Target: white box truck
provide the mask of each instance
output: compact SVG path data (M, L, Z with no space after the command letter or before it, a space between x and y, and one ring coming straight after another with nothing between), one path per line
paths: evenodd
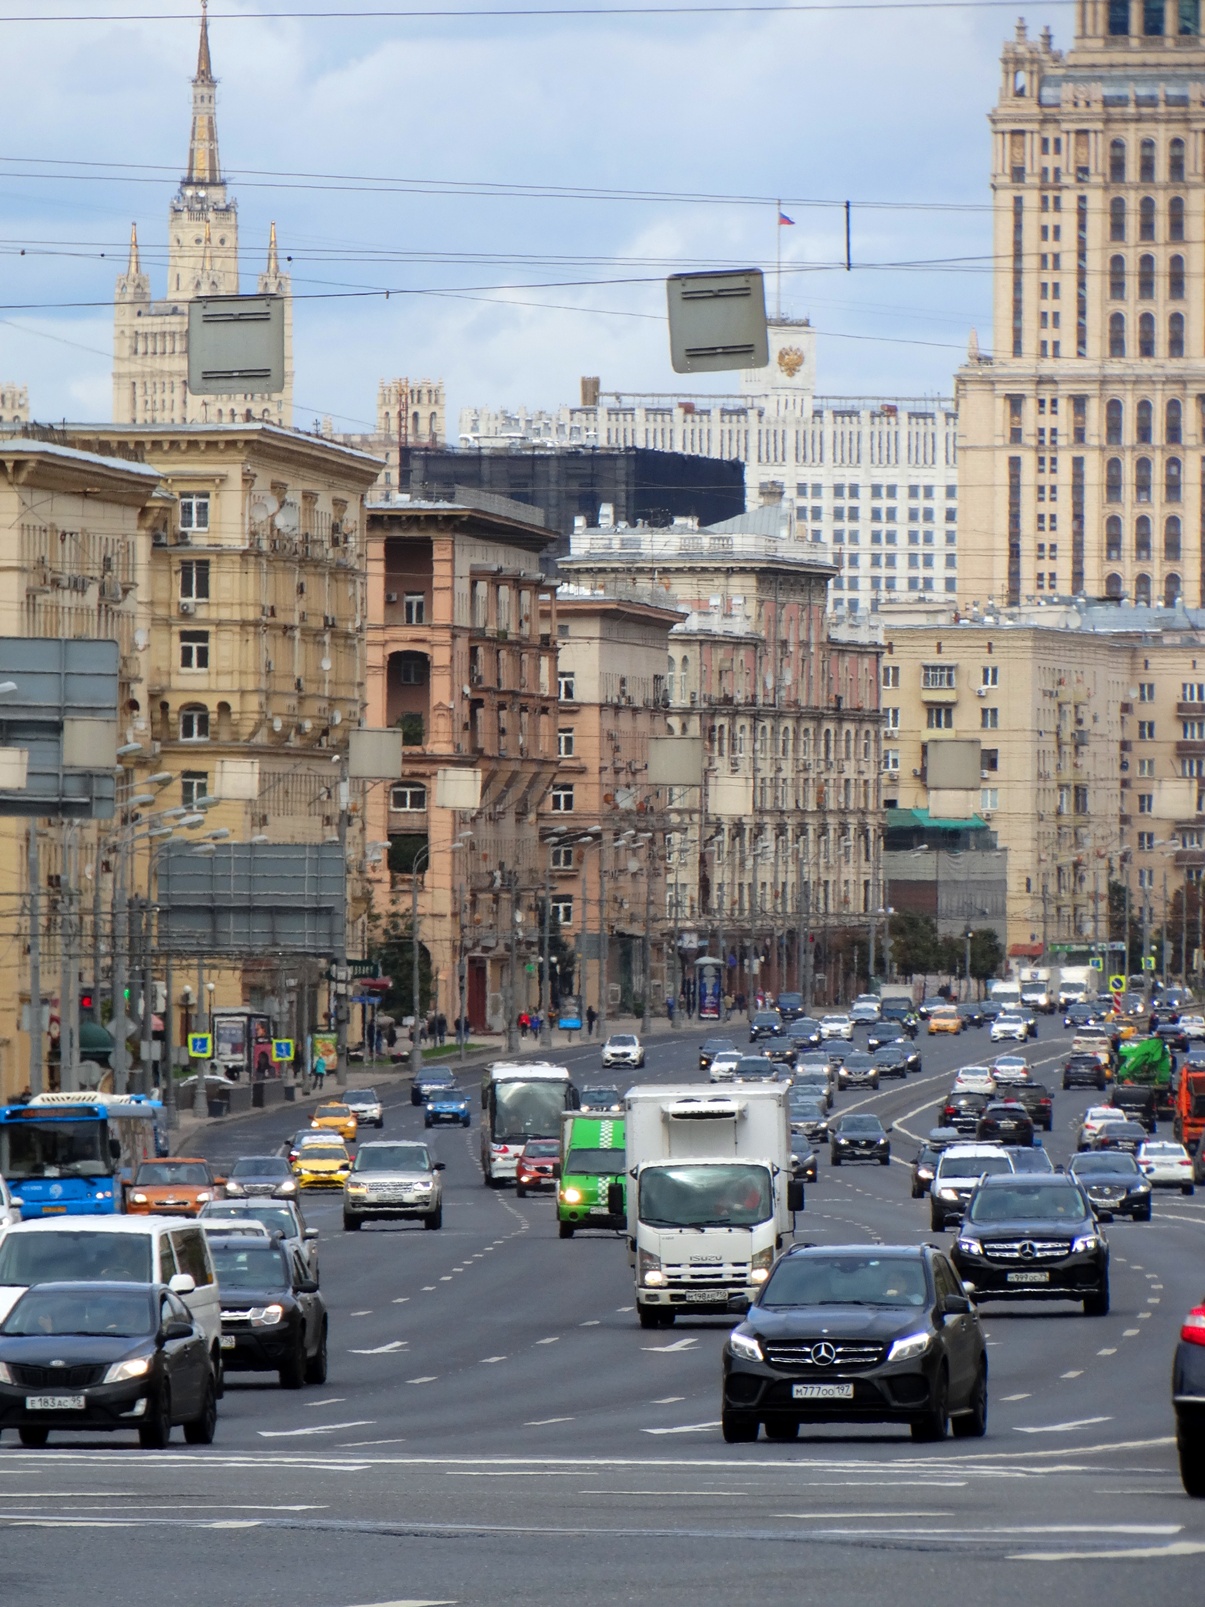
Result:
M1060 1009L1065 1009L1074 1003L1091 1002L1096 998L1098 981L1102 973L1090 965L1074 965L1058 968L1057 1002Z
M803 1208L803 1184L792 1180L787 1084L772 1082L712 1091L692 1085L632 1087L626 1097L627 1228L639 1319L645 1328L671 1325L678 1311L739 1316L765 1280L785 1235L792 1231L792 1213Z

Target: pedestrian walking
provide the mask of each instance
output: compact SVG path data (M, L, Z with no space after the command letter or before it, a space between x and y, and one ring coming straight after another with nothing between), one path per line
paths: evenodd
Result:
M525 1039L527 1036L533 1020L527 1012L521 1012L518 1016L518 1025L521 1037Z
M675 1002L672 996L668 996L666 1000L666 1012L669 1021L672 1027L674 1022L675 1010Z
M448 1024L446 1015L442 1012L439 1012L436 1017L435 1024L437 1042L439 1046L443 1046L446 1040Z
M313 1063L312 1074L312 1087L321 1094L327 1069L324 1054L320 1049Z
M597 1019L597 1013L592 1005L587 1008L586 1015L588 1038L593 1036Z

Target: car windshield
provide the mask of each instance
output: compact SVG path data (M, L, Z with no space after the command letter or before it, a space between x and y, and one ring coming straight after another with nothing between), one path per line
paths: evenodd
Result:
M1038 1147L1032 1148L1019 1148L1010 1152L1014 1169L1017 1173L1050 1173L1054 1171L1053 1163L1045 1149Z
M875 1056L862 1052L856 1052L847 1056L844 1064L847 1070L865 1070L873 1068L876 1064Z
M789 1107L791 1116L798 1119L822 1119L825 1114L825 1108L822 1101L813 1099L805 1100L792 1100Z
M315 1120L327 1118L334 1119L345 1119L352 1114L347 1104L326 1104L318 1107L315 1112Z
M1077 1189L1054 1183L1044 1184L1020 1184L979 1190L973 1198L967 1220L979 1224L1024 1220L1047 1221L1080 1221L1090 1214L1086 1209L1083 1198Z
M255 1178L286 1178L290 1175L288 1165L283 1157L246 1157L237 1161L229 1174L232 1179Z
M356 1157L353 1169L356 1173L372 1172L429 1171L431 1167L430 1157L426 1146L415 1144L398 1145L368 1145L361 1148Z
M379 1097L373 1088L348 1092L346 1103L350 1106L361 1106L369 1104L379 1103Z
M847 1305L919 1308L927 1304L928 1292L924 1268L920 1258L896 1256L882 1257L869 1254L848 1254L821 1256L788 1256L779 1262L757 1304L769 1308L839 1306Z
M734 1164L657 1166L644 1171L639 1184L639 1220L651 1226L678 1227L748 1227L771 1219L774 1208L769 1174L764 1166L738 1163Z
M576 1148L570 1150L563 1167L564 1174L599 1176L622 1175L625 1170L625 1151L620 1148L601 1149L597 1148Z
M347 1161L348 1153L342 1146L320 1145L305 1145L303 1153L307 1164L317 1161Z
M35 1288L24 1294L14 1307L0 1331L9 1336L100 1336L130 1338L146 1335L154 1331L156 1322L152 1301L146 1292L97 1289L82 1296L79 1292Z
M434 1091L434 1102L458 1101L466 1097L464 1091L453 1085L446 1085Z
M625 1047L623 1048L635 1047L637 1043L637 1039L631 1035L613 1035L608 1042L614 1047Z
M51 1282L152 1282L151 1235L144 1233L80 1231L57 1227L53 1231L9 1232L0 1243L0 1285L28 1285Z
M420 1086L434 1087L448 1085L453 1081L452 1073L436 1071L434 1072L426 1072L416 1079Z
M771 1013L762 1012L755 1015L754 1020L754 1025L769 1025L773 1026L778 1024L778 1017Z
M288 1263L284 1253L274 1245L251 1241L225 1244L211 1241L211 1250L219 1286L223 1290L235 1289L278 1290L290 1287Z
M527 1142L522 1153L529 1158L544 1159L550 1159L559 1157L560 1147L558 1141L545 1139Z
M268 1203L259 1204L234 1201L215 1202L202 1209L202 1220L208 1221L214 1218L238 1218L246 1221L259 1223L271 1230L280 1231L286 1238L297 1238L299 1230L297 1222L287 1206Z
M1138 1174L1139 1168L1134 1158L1129 1152L1117 1154L1088 1154L1076 1156L1072 1161L1070 1170L1077 1176L1085 1176L1105 1174L1114 1175L1121 1173Z
M726 1051L731 1051L736 1047L731 1040L715 1039L706 1039L702 1046L702 1051L713 1055Z
M565 1080L518 1079L496 1082L491 1087L493 1141L497 1143L522 1143L533 1137L551 1137L559 1134L563 1115L571 1090Z
M863 1116L853 1115L843 1117L840 1122L838 1130L842 1135L849 1135L864 1136L869 1135L878 1136L883 1134L884 1130L879 1119L873 1116Z
M1187 1152L1182 1144L1167 1142L1158 1142L1156 1143L1147 1143L1142 1146L1142 1154L1144 1158L1186 1158Z
M138 1169L134 1182L141 1186L178 1186L205 1187L211 1182L207 1166L203 1162L157 1161L143 1163Z
M938 1169L938 1177L942 1180L950 1178L967 1178L1008 1173L1012 1168L1009 1158L1003 1155L955 1156L943 1154Z

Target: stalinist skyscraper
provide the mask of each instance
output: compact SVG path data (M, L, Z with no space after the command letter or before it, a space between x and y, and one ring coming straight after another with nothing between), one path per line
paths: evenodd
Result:
M1077 0L1075 45L1065 54L1054 49L1049 31L1031 41L1022 22L1003 53L1000 98L991 116L994 229L994 323L991 357L972 351L959 377L960 600L983 608L1069 594L1203 605L1202 456L1205 446L1205 56L1200 0Z
M187 392L187 302L200 295L234 294L239 291L238 228L237 203L228 197L220 165L216 116L216 82L212 69L205 0L203 0L197 68L192 90L192 122L186 174L169 207L167 297L152 301L149 274L142 272L136 227L132 231L128 267L116 282L113 385L113 417L119 423L235 422L253 419L288 425L292 422L293 357L290 280L280 270L274 224L271 229L264 272L258 276L258 291L285 296L285 387L282 393L192 396Z

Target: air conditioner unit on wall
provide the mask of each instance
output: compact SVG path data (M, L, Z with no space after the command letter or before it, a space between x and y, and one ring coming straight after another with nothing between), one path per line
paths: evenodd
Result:
M179 612L183 615L194 615L196 607L194 600L184 599L179 600Z

